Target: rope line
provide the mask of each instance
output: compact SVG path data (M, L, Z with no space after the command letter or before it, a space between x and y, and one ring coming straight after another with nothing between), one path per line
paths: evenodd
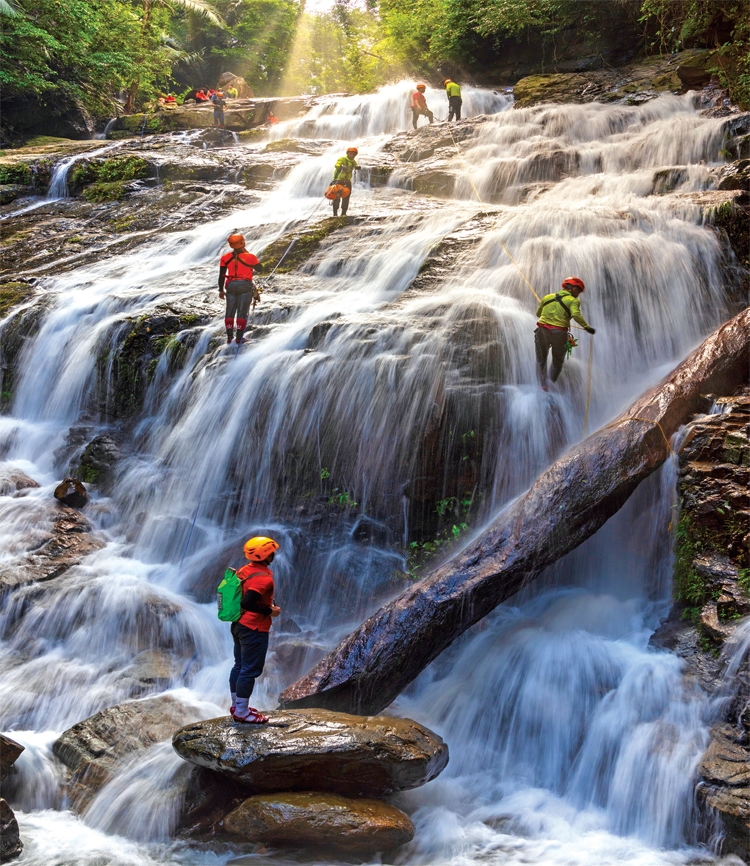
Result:
M593 335L591 335L587 369L587 394L585 411L583 429L583 436L586 437L591 393L592 371L594 342Z
M627 416L629 417L622 418L612 423L601 428L603 430L613 428L629 421L636 421L656 425L661 433L669 453L669 454L674 456L675 453L667 436L659 422L655 420L636 416Z
M268 282L283 262L297 240L302 229L310 220L324 201L322 201L317 204L313 210L300 226L283 254L269 275L264 280L262 284L264 290Z

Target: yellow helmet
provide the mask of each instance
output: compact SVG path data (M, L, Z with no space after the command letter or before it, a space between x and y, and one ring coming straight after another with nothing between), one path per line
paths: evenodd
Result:
M265 560L279 549L279 544L275 541L267 537L253 537L246 542L243 549L246 558L252 561L261 562Z

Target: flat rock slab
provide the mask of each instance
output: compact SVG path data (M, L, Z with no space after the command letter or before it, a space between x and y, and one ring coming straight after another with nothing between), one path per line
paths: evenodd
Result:
M272 711L268 725L245 725L225 717L187 725L173 736L173 746L179 755L190 762L238 779L256 792L325 790L348 795L378 797L397 791L418 787L436 777L448 763L448 747L438 735L412 720L384 716L366 717L320 710Z
M224 829L251 842L299 848L324 848L351 855L369 857L379 852L389 851L411 840L414 835L414 827L408 816L392 805L376 799L352 799L329 793L305 792L254 796L247 799L224 819Z

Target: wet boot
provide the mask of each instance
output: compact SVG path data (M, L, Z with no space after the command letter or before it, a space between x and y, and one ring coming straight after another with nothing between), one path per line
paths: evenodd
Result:
M244 332L246 328L247 323L247 319L242 319L238 318L237 321L236 339L236 343L238 346L242 344Z
M227 334L227 345L231 344L233 342L234 336L234 330L232 329L227 328L226 332Z

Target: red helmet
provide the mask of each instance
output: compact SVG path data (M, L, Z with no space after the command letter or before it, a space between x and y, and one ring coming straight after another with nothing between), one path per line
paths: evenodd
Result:
M350 146L349 148L348 146L346 153L351 153L358 154L358 148L354 146Z
M584 281L577 277L570 277L565 279L562 283L562 288L572 287L577 288L584 292L585 286Z
M422 83L420 83L416 85L416 89L420 91L422 91L426 90L426 85Z
M228 237L227 241L230 247L234 249L242 249L245 245L245 239L243 235L236 233L237 234L232 234Z

